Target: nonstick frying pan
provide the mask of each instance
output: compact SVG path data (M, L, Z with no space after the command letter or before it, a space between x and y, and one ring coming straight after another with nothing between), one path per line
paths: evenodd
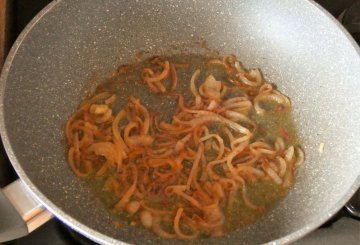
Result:
M14 45L6 61L1 78L0 119L0 132L8 155L21 180L22 185L52 214L72 228L99 243L112 243L123 242L141 244L152 243L156 244L169 243L142 229L125 226L120 229L113 226L111 215L102 204L71 171L66 162L66 147L64 143L63 125L85 95L91 77L96 77L94 84L102 80L119 65L132 61L139 51L145 51L145 55L165 54L181 52L200 53L205 51L197 43L201 43L224 54L233 53L248 67L260 67L267 80L274 83L291 98L294 106L293 114L306 155L306 161L298 171L296 184L285 199L255 223L231 233L222 238L197 240L197 244L256 244L269 242L286 243L296 240L322 224L341 208L360 185L360 98L360 51L351 37L332 17L312 1L282 0L255 1L245 0L174 1L146 0L126 1L81 1L59 0L51 3L26 27ZM0 213L4 218L8 213L2 204ZM324 145L323 154L318 151L320 144Z

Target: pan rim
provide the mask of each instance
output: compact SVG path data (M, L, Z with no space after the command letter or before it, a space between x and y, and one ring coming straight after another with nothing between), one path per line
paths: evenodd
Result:
M50 3L34 17L21 33L13 45L7 57L2 70L0 80L0 134L7 154L12 165L22 181L37 200L48 210L68 226L92 240L102 244L128 244L126 243L103 234L89 227L83 223L73 218L56 205L41 192L29 178L21 166L10 143L9 137L6 131L3 105L4 95L8 74L12 65L13 60L16 55L19 48L27 36L36 24L56 6L64 0L54 0ZM307 235L329 219L342 208L360 186L360 174L352 185L338 202L333 205L328 211L323 213L317 221L310 223L306 226L296 231L278 239L272 241L267 244L287 244L295 241ZM326 10L313 0L304 0L304 2L318 9L320 14L322 14L335 24L350 43L360 58L360 48L352 37L342 25L329 13Z
M7 79L13 60L16 55L18 50L22 43L33 28L39 21L61 2L64 0L54 0L46 6L27 24L18 37L10 50L2 68L0 79L0 133L6 153L11 163L20 179L25 185L29 192L49 211L57 218L68 226L92 240L101 244L127 244L103 234L93 229L73 218L56 205L42 193L30 179L22 168L15 154L10 142L5 125L4 108L3 103L6 84Z

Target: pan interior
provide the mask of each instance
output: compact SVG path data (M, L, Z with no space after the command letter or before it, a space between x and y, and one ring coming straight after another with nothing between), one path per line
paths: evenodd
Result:
M236 241L240 243L253 244L268 242L317 224L342 205L347 191L359 185L360 132L358 128L360 102L358 98L360 70L360 60L358 51L334 22L310 2L300 1L222 1L124 1L106 0L101 3L92 1L59 1L41 18L27 28L28 32L17 50L13 49L11 65L7 64L3 78L7 82L2 84L2 131L2 136L13 164L20 175L40 197L47 207L69 224L82 223L75 228L101 242L110 242L112 238L131 243L166 243L147 231L130 227L116 228L111 224L112 218L100 201L93 196L83 183L74 176L67 165L63 128L66 120L89 90L110 75L111 71L121 64L131 62L139 51L144 51L145 56L187 52L197 54L210 52L200 46L205 39L207 47L213 48L223 54L235 53L246 67L260 67L266 79L278 85L279 89L293 99L294 117L306 155L306 162L298 171L296 184L287 197L273 210L253 224L219 239L199 240L195 243L225 244ZM324 153L320 154L318 150L320 143L325 143ZM105 235L100 237L89 228Z

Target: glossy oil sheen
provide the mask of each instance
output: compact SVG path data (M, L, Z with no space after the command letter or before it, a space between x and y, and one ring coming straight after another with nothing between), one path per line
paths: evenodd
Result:
M100 93L106 91L117 95L113 113L115 116L129 102L129 96L139 98L142 104L145 105L151 114L157 115L160 120L171 120L177 106L177 96L153 93L146 84L141 79L142 68L151 67L149 58L143 61L130 64L122 65L112 73L111 77L100 83L97 87L94 93ZM232 210L228 210L225 205L221 205L225 215L225 233L233 232L241 227L252 223L269 209L274 207L286 194L288 189L275 184L268 180L260 180L259 182L249 183L247 188L249 197L253 204L261 208L255 210L247 207L244 203L241 194L239 190ZM228 86L228 92L224 98L229 98L237 96L246 96L246 92L234 86L228 79L229 76L223 66L215 65L207 65L208 61L213 58L222 58L220 57L192 55L187 54L185 55L175 55L168 57L159 57L163 60L168 60L172 63L186 65L186 68L177 68L178 83L175 92L182 94L184 96L186 105L190 101L194 101L194 97L190 92L190 79L193 73L200 68L200 74L195 83L197 89L204 82L207 76L211 75ZM251 142L259 139L263 139L272 146L278 136L279 138L279 129L282 128L289 134L289 138L285 140L286 148L291 145L298 145L298 140L296 130L290 111L279 112L275 112L276 104L269 102L265 102L261 105L268 110L263 114L259 116L253 109L249 113L249 118L255 122L257 127ZM104 187L104 183L114 170L110 170L109 173L102 177L96 177L92 175L86 179L86 183L94 194L96 198L100 199L108 210L117 215L113 220L117 220L122 224L139 223L139 218L137 214L128 216L126 212L120 212L113 209L113 207L119 200L114 192ZM168 201L169 197L163 196L160 193L158 197L160 206L156 206L156 201L152 200L148 201L150 206L157 207L164 210L172 210L171 206L165 206L160 204L163 199ZM213 125L209 125L209 130L218 134L223 135L227 146L229 147L227 138L222 131L221 124L217 127ZM170 84L170 78L163 81L167 88ZM168 232L172 233L171 228Z
M235 53L246 67L261 67L266 79L277 84L279 89L291 98L294 105L293 118L299 130L298 135L306 154L306 161L297 174L297 180L293 189L276 207L252 224L220 239L197 240L199 244L258 244L270 242L289 243L312 231L342 207L360 185L360 132L359 128L360 108L359 92L360 63L359 48L347 32L328 14L313 2L305 0L262 1L242 0L212 0L204 1L147 0L129 1L108 0L100 1L56 0L37 16L22 33L14 45L3 68L0 84L0 132L8 155L18 174L31 191L54 215L74 229L102 244L112 244L122 242L140 244L157 244L166 243L148 232L131 227L116 228L111 225L113 219L101 202L95 199L84 183L75 177L66 164L65 147L58 143L64 141L63 123L78 106L90 81L101 82L120 64L131 62L139 50L149 51L146 55L164 54L170 50L174 53L184 51L204 53L209 51L198 48L203 39L207 42L207 46L223 54ZM319 143L325 143L324 153L319 154Z

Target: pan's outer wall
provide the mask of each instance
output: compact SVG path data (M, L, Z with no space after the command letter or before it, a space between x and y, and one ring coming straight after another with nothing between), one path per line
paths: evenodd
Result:
M257 244L277 240L282 243L297 239L322 223L343 205L359 185L360 133L359 127L360 113L360 101L358 97L360 72L359 50L354 43L335 21L311 2L290 0L278 1L188 1L124 1L106 0L100 1L55 1L39 14L22 33L13 48L6 62L1 79L1 133L11 161L22 179L49 210L70 226L96 241L103 243L113 243L121 241L140 244L153 243L166 243L145 230L126 227L117 230L110 224L111 218L105 209L70 171L66 162L62 126L84 94L84 86L90 77L96 73L99 80L118 65L127 61L141 49L155 54L174 46L187 44L198 38L204 38L210 47L218 49L222 53L236 53L246 66L260 67L268 80L277 83L279 88L292 98L294 105L294 115L306 154L306 163L298 172L298 179L294 188L283 202L256 223L220 239L199 240L195 243L218 244L240 243ZM318 145L325 142L325 153L319 154Z

